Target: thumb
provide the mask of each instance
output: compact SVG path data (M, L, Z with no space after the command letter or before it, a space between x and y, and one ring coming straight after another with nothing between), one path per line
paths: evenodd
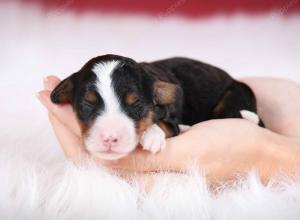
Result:
M81 139L66 127L51 113L49 113L49 119L53 128L55 134L66 156L67 157L74 161L79 161L83 158L87 156L87 153L85 149Z
M45 90L44 90L37 93L37 97L42 104L46 107L49 112L53 114L56 118L57 119L66 126L70 128L76 135L80 136L80 128L78 123L74 112L71 106L71 105L66 104L62 105L58 105L51 102L50 97L50 93L52 92Z

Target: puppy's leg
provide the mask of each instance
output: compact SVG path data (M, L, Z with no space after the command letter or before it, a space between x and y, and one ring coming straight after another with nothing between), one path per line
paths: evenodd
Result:
M152 152L153 154L158 152L166 146L166 135L164 131L156 124L152 124L149 128L148 127L141 137L140 142L140 143L143 147L143 149L147 150Z
M212 112L210 117L211 119L234 118L243 118L255 123L263 127L264 127L264 124L257 114L256 99L254 94L250 88L246 84L238 82L239 81L234 81L231 86L227 89L219 101L214 108Z
M177 125L163 121L159 121L155 124L154 124L145 131L141 138L140 142L143 147L143 149L151 151L153 153L155 153L159 151L165 147L166 143L166 138L172 137L178 134L179 133L179 129Z

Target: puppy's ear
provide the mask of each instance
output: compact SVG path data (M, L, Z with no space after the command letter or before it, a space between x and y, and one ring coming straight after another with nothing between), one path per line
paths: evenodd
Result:
M50 96L52 102L55 103L60 104L69 103L73 100L72 99L74 87L74 79L73 81L74 76L73 75L63 80L52 92Z
M166 105L174 103L176 99L176 97L178 86L175 84L167 82L159 81L155 81L153 87L153 95L154 103L157 104L162 105Z

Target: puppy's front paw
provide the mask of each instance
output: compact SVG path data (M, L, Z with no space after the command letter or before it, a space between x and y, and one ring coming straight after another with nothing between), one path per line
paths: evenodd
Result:
M158 125L154 124L152 126L147 129L144 133L141 138L140 143L143 147L143 149L147 150L152 152L153 154L158 152L166 146L166 139L165 141L166 136L164 132Z

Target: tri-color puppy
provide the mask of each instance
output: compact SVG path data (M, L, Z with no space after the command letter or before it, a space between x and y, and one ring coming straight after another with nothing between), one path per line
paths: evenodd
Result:
M53 103L70 103L76 113L87 149L104 159L118 159L132 152L139 143L146 149L154 153L165 147L165 138L174 136L179 134L179 124L192 125L205 120L225 118L246 118L262 126L262 122L256 114L256 100L254 94L248 86L231 78L227 73L218 68L195 60L184 58L172 58L149 63L139 63L130 58L114 55L106 55L92 58L80 70L61 82L50 95Z

